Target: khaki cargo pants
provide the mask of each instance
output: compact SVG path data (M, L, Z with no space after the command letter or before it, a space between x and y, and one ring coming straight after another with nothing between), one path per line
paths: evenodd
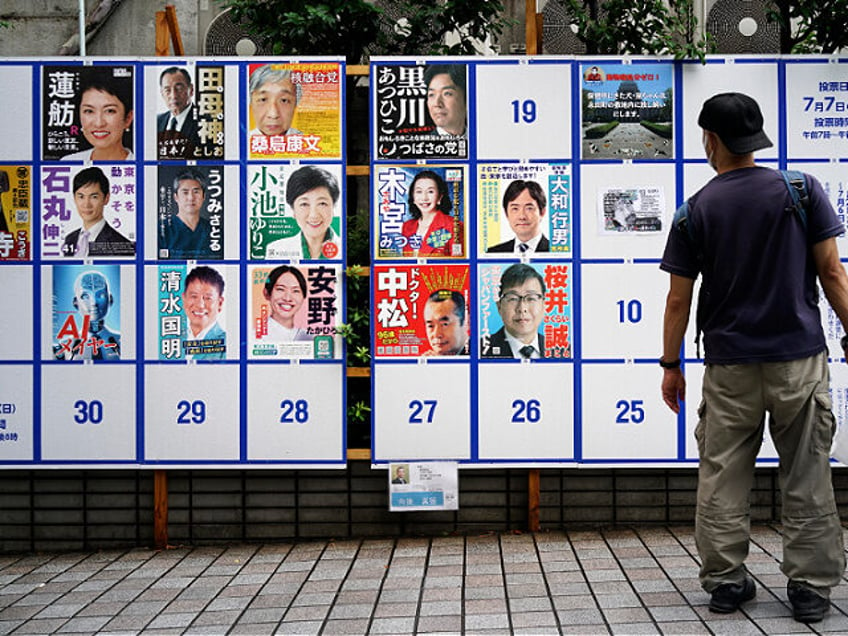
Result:
M748 553L750 525L749 496L753 481L755 459L761 446L766 412L770 414L769 423L771 436L780 458L779 479L782 497L783 551L782 571L791 580L800 582L827 596L831 587L838 585L845 567L842 527L837 512L832 485L829 456L835 424L829 391L829 371L825 352L812 357L786 362L731 365L706 365L703 385L703 399L699 408L700 419L695 432L700 457L695 538L702 563L700 578L703 588L709 593L720 584L741 582L745 577L744 561Z

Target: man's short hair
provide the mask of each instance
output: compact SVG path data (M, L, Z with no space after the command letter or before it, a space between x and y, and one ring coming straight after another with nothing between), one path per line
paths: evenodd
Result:
M270 296L277 281L280 276L285 273L291 273L296 279L304 297L307 297L306 281L304 276L300 270L292 266L286 265L280 265L273 269L269 274L264 286L266 295Z
M457 86L463 93L463 97L467 96L466 87L466 69L465 65L453 64L434 64L425 67L424 76L425 87L429 87L432 80L436 75L445 74L449 75L453 84Z
M218 271L208 266L202 265L192 269L186 277L184 283L184 292L192 282L196 281L212 285L216 287L220 297L224 294L224 279Z
M507 211L508 205L519 196L525 189L536 202L540 210L543 215L546 207L546 197L542 188L537 182L529 180L522 180L518 179L511 182L508 186L503 197L503 205L504 211Z
M186 168L177 173L173 182L173 189L175 194L178 191L180 182L187 180L193 180L199 183L205 196L207 191L207 184L206 177L198 170L191 168Z
M286 200L289 205L293 206L295 200L302 195L318 187L326 187L330 194L334 204L338 201L340 190L337 180L334 175L325 169L314 166L304 166L294 171L291 175L286 185Z
M295 89L296 105L300 102L302 95L302 87L300 83L296 83L291 79L292 71L289 69L274 69L269 63L258 68L250 75L249 84L249 93L251 95L263 85L267 83L278 83L286 80L291 81Z
M521 286L527 280L534 278L539 281L542 294L546 293L546 288L543 276L538 271L528 264L522 263L516 263L508 267L501 275L500 283L499 296L503 296L505 292L513 288Z
M167 75L178 73L182 74L185 79L186 83L190 86L192 86L192 80L190 75L187 70L181 67L171 66L162 71L160 75L159 81L159 85L161 86L163 78Z
M73 193L77 192L82 187L91 184L98 184L101 190L104 195L109 195L110 189L108 178L99 167L92 166L83 169L76 174L73 179L72 188Z
M443 289L432 292L426 302L440 303L449 300L453 301L455 307L454 312L459 319L460 325L464 325L466 310L464 297L460 292L453 290L447 290Z

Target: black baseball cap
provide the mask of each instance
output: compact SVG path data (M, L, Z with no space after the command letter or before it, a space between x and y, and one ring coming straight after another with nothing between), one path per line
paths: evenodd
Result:
M741 93L731 92L715 95L704 102L697 124L705 130L716 133L728 149L735 154L747 154L773 145L763 130L763 117L757 102L749 96Z

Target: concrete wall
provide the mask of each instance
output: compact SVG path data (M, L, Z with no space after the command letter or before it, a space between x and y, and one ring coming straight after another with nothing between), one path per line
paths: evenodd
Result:
M78 0L3 0L0 4L0 19L9 23L12 28L0 30L0 57L29 57L57 55L63 44L78 31ZM123 0L107 22L87 45L87 54L105 56L152 56L155 52L155 12L164 8L165 3L161 0ZM201 3L209 5L213 0L166 0L175 7L186 55L201 55L201 50L198 41L198 7ZM89 10L96 5L95 0L86 0L85 6Z

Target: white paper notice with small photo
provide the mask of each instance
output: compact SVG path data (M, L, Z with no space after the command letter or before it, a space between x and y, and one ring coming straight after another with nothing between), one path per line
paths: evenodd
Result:
M598 209L600 234L604 235L625 233L630 234L655 234L663 231L663 217L665 209L664 189L660 186L641 186L639 187L617 187L602 189L598 191Z
M405 462L403 463L390 463L388 473L390 500L390 511L458 510L458 464L454 462Z

